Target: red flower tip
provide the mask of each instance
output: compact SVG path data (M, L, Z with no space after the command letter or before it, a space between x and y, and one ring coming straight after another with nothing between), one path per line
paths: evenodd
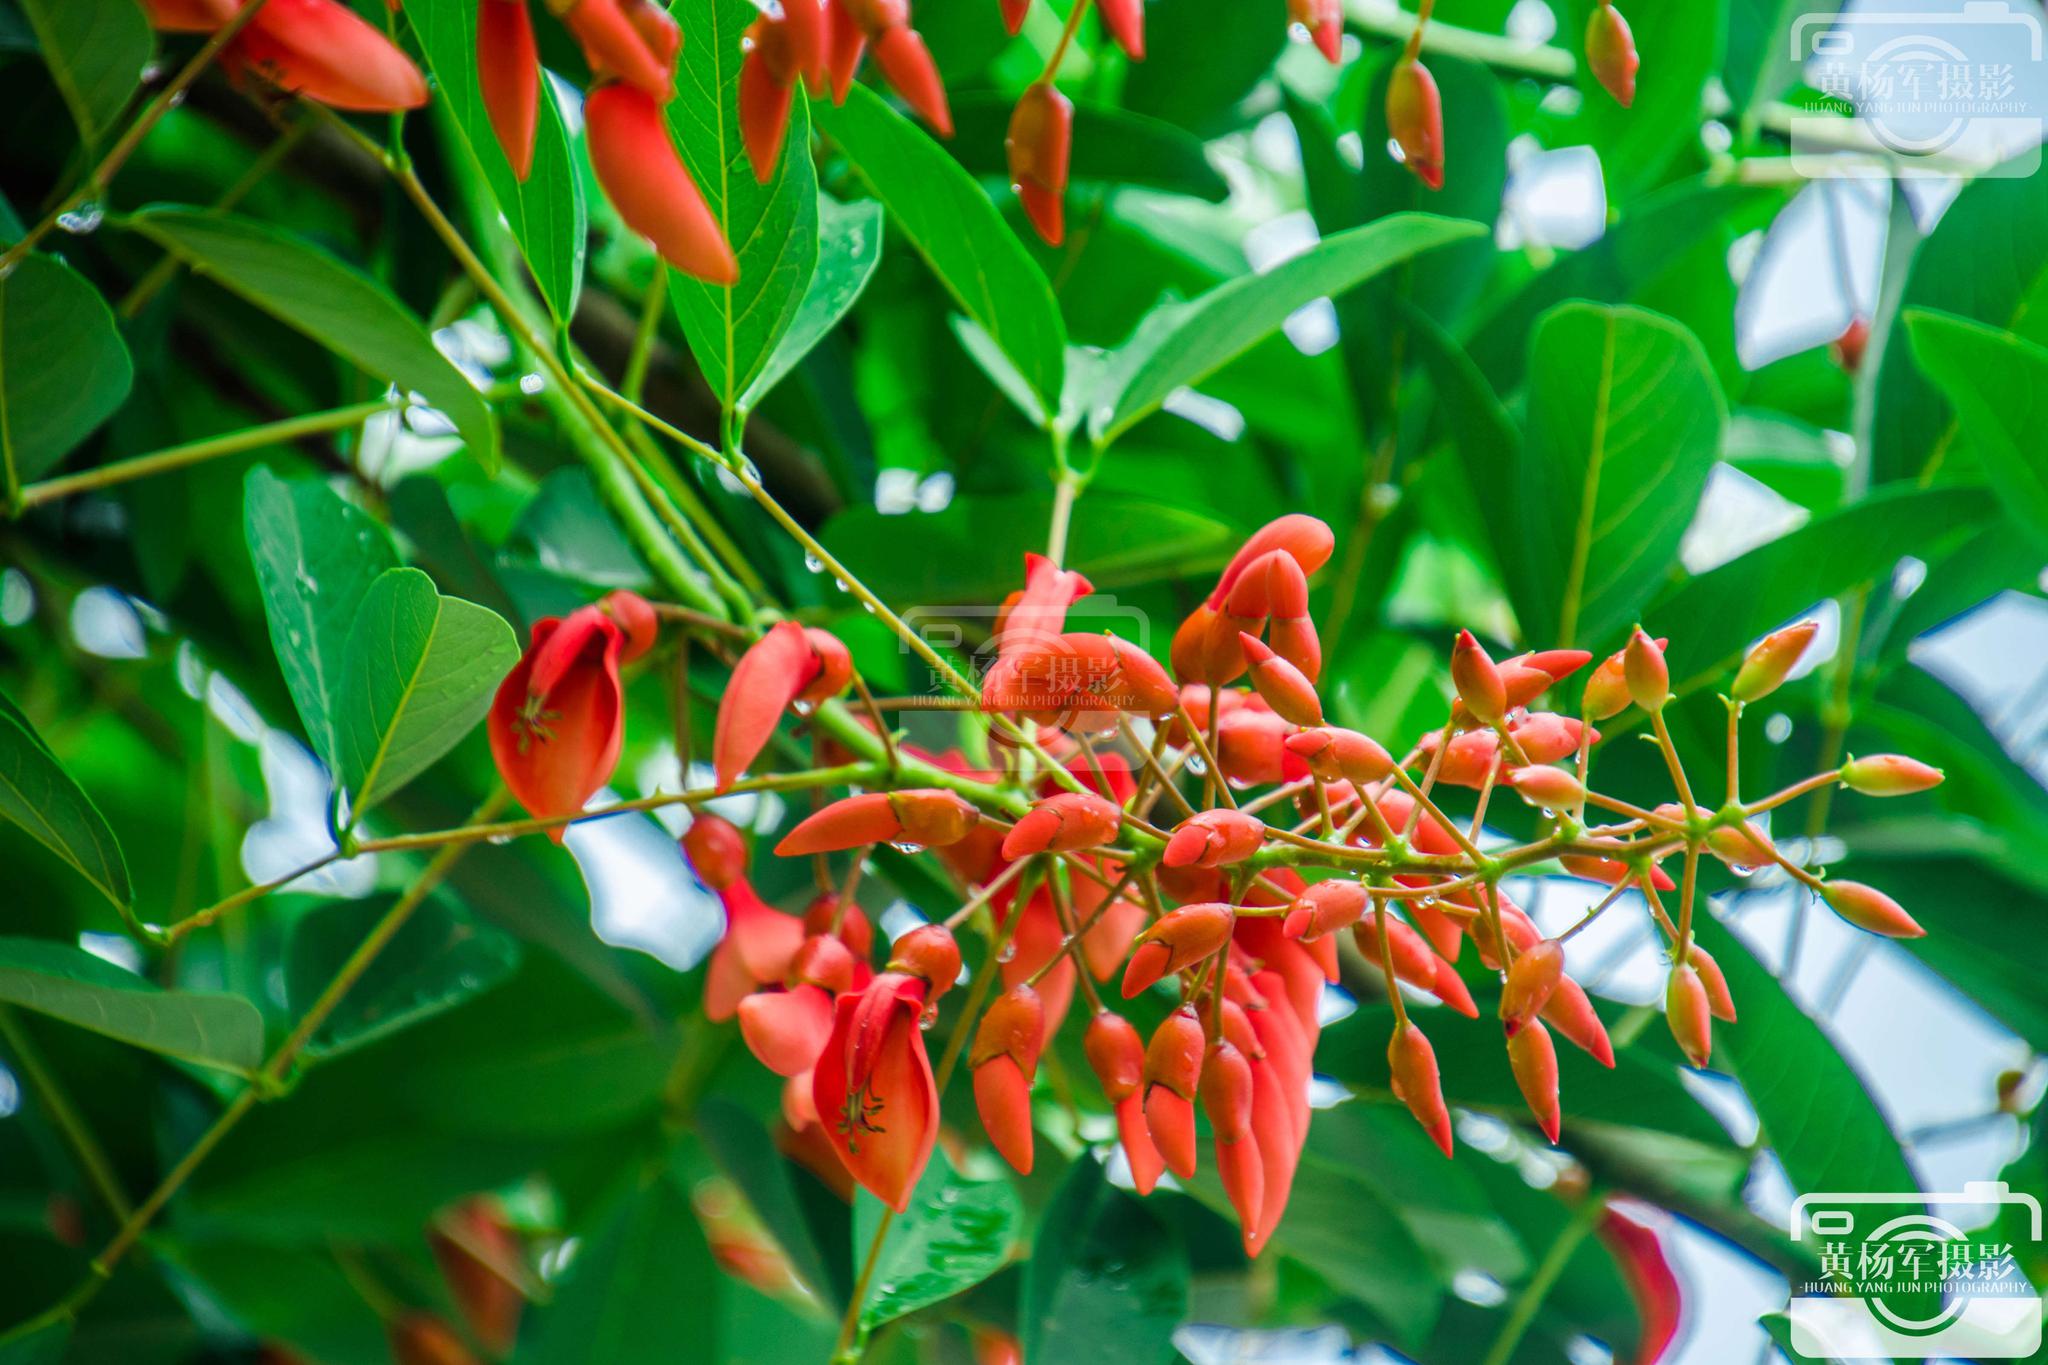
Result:
M1601 0L1590 15L1584 37L1587 65L1603 88L1625 109L1633 103L1640 60L1628 22L1608 0Z
M1711 1031L1712 1009L1708 993L1699 974L1693 966L1681 962L1673 964L1667 979L1665 1003L1668 1026L1689 1062L1696 1068L1707 1067L1712 1046Z
M1564 970L1564 949L1557 940L1545 938L1516 957L1506 976L1499 1008L1506 1033L1511 1037L1540 1013L1557 987Z
M689 864L700 880L713 890L722 890L745 877L749 869L750 855L745 837L736 826L716 815L699 811L681 837L680 845Z
M1558 1067L1554 1045L1546 1028L1540 1021L1531 1021L1508 1040L1508 1055L1515 1080L1538 1125L1553 1145L1559 1140L1561 1125L1558 1088Z
M1389 81L1386 99L1386 114L1389 131L1402 153L1403 163L1428 189L1440 189L1444 179L1444 146L1440 91L1431 73L1418 59L1404 58L1395 65Z
M873 39L875 60L892 87L941 137L951 138L953 129L944 86L929 51L920 35L907 26L897 25L886 28Z
M1265 826L1258 818L1233 809L1214 809L1191 816L1176 826L1162 855L1162 864L1168 868L1186 867L1214 868L1243 861L1257 852L1264 842Z
M480 92L495 136L519 182L529 177L533 158L540 96L540 70L535 36L526 0L480 0L478 11L477 58Z
M647 238L668 264L709 284L732 284L738 279L738 266L722 230L682 162L655 99L637 84L613 83L592 91L585 102L585 121L592 166L606 194L629 228ZM611 0L582 0L576 13Z
M392 112L424 106L428 96L427 84L415 64L383 34L337 0L270 0L231 41L229 60L281 90L299 94L339 109L363 112Z
M1041 800L1005 835L1000 854L1006 861L1044 852L1061 853L1100 846L1113 840L1121 826L1121 807L1092 792L1063 792Z
M1027 88L1015 107L1008 128L1005 145L1012 184L1037 232L1050 245L1059 246L1063 239L1063 197L1068 181L1073 119L1072 102L1049 82L1041 80Z
M1439 1069L1432 1047L1420 1029L1411 1024L1396 1026L1389 1044L1388 1057L1393 1092L1406 1106L1438 1148L1448 1157L1452 1155L1453 1144L1452 1120L1442 1095Z

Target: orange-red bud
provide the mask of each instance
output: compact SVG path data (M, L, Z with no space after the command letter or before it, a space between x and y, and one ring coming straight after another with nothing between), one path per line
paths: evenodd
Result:
M1189 817L1176 826L1162 855L1162 864L1168 868L1187 867L1214 868L1242 861L1256 853L1263 844L1266 830L1263 823L1254 816L1232 809L1212 809Z
M598 603L599 608L618 625L624 637L620 663L630 663L644 655L656 642L659 629L659 619L652 605L635 593L620 588L606 594ZM501 0L488 0L494 5Z
M1320 726L1323 722L1322 705L1313 685L1300 670L1250 633L1240 632L1239 640L1249 667L1249 677L1254 687L1278 715L1295 725Z
M1204 1036L1200 1023L1191 1009L1183 1008L1164 1019L1147 1045L1144 1069L1144 1112L1148 1131L1168 1169L1182 1179L1191 1178L1196 1168L1195 1131L1193 1105L1198 1088L1204 1052Z
M1623 652L1623 672L1630 698L1647 712L1658 712L1670 698L1669 674L1662 647L1637 626Z
M1504 719L1508 706L1505 683L1497 666L1469 630L1461 630L1454 645L1450 660L1450 673L1459 698L1469 713L1483 725L1492 725Z
M1064 233L1063 199L1068 180L1074 110L1070 100L1048 81L1041 80L1028 87L1012 112L1005 144L1012 185L1037 233L1051 246L1061 245Z
M540 68L531 17L525 0L480 0L478 9L477 62L480 93L495 136L519 181L524 182L530 173L533 158L540 96Z
M926 847L943 847L963 840L979 822L975 807L948 789L926 789L865 793L837 800L804 820L775 846L778 856L791 857L848 849L871 843L896 842Z
M1391 773L1394 765L1391 755L1375 740L1359 732L1338 727L1325 726L1306 730L1286 738L1285 747L1303 759L1314 776L1325 782L1342 780L1357 783L1379 781Z
M1307 31L1318 50L1333 65L1337 64L1341 57L1342 18L1341 0L1289 0L1288 5L1290 20Z
M1166 915L1139 935L1120 987L1125 999L1133 998L1164 977L1180 971L1216 953L1228 943L1235 913L1228 904L1210 903L1185 906Z
M1565 957L1562 943L1546 938L1519 954L1507 972L1500 1002L1500 1013L1506 1033L1512 1037L1539 1015L1555 991L1563 975Z
M1440 91L1431 73L1418 59L1404 58L1397 62L1390 76L1386 99L1387 127L1402 152L1403 164L1430 190L1441 189L1444 177L1444 147Z
M1064 792L1038 801L1007 833L1001 846L1001 856L1008 861L1043 852L1060 853L1095 847L1111 842L1117 834L1121 820L1121 807L1093 792Z
M1411 1023L1398 1024L1390 1040L1388 1054L1393 1092L1406 1106L1432 1140L1447 1157L1452 1156L1453 1140L1452 1121L1442 1094L1439 1069L1432 1047L1422 1032Z
M1802 656L1819 628L1818 621L1807 620L1774 632L1760 641L1748 652L1731 686L1731 694L1737 701L1748 702L1767 696L1781 685Z
M1143 0L1098 0L1097 8L1106 28L1115 42L1134 60L1143 60L1145 55Z
M1626 709L1631 700L1625 669L1627 650L1623 649L1608 657L1588 678L1585 693L1585 707L1588 717L1595 721L1608 719ZM1660 638L1652 642L1660 653L1665 648L1667 641Z
M1029 1093L1045 1031L1045 1010L1037 991L1020 982L995 1001L985 1013L977 1029L969 1057L978 1112L995 1147L1021 1174L1029 1174L1033 1164L1033 1137Z
M1704 1068L1710 1059L1712 1043L1711 1034L1712 1009L1709 995L1698 972L1687 963L1674 963L1666 983L1665 1003L1668 1027L1693 1067Z
M1689 946L1688 963L1696 972L1705 990L1712 1016L1726 1022L1736 1022L1736 1009L1725 976L1715 960L1704 947L1695 942Z
M1525 1101L1547 1138L1554 1144L1560 1139L1561 1123L1558 1083L1558 1067L1554 1044L1543 1022L1532 1020L1508 1040L1507 1048L1512 1072Z
M1601 0L1590 15L1585 34L1585 48L1587 65L1604 89L1624 108L1631 106L1635 92L1639 57L1629 26L1617 9L1605 0Z
M1834 881L1826 884L1822 891L1823 898L1842 918L1859 927L1879 935L1895 938L1916 938L1924 936L1925 930L1894 900L1875 888L1851 881Z
M1143 1081L1144 1047L1135 1027L1123 1016L1103 1009L1090 1020L1083 1037L1084 1053L1103 1090L1105 1097L1113 1103L1137 1094Z
M585 121L591 162L600 184L628 227L649 239L663 259L681 271L710 283L731 284L738 279L738 265L720 227L681 160L655 99L636 84L615 83L593 90L585 101ZM581 0L577 13L606 0Z
M1884 754L1852 759L1841 768L1841 782L1853 790L1866 796L1885 797L1917 793L1939 785L1944 779L1943 771L1904 755Z
M920 35L909 27L900 25L887 28L873 38L874 59L889 83L911 108L942 137L951 137L953 130L945 89L929 51Z
M941 924L927 923L911 929L893 943L888 969L922 979L929 985L928 1001L934 1002L958 980L962 963L960 950L952 932Z
M1313 940L1348 927L1357 922L1364 913L1369 901L1369 894L1361 884L1340 879L1316 882L1292 903L1284 920L1283 931L1287 938Z
M744 835L731 823L711 813L699 811L681 837L680 845L692 869L704 884L714 890L722 890L746 876L749 865L749 851Z
M738 113L743 141L756 182L765 184L772 177L780 158L801 65L795 50L796 40L786 20L764 14L749 25L744 39L738 98Z
M1561 768L1547 765L1535 765L1507 770L1504 778L1530 806L1561 809L1573 806L1584 796L1584 787L1573 774Z

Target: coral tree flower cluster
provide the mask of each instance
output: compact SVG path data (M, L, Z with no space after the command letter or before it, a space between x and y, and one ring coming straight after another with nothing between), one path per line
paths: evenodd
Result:
M1699 805L1663 719L1673 695L1662 642L1638 629L1607 659L1565 647L1496 658L1470 630L1451 642L1444 723L1397 748L1335 721L1317 687L1323 660L1308 593L1336 542L1317 518L1288 515L1250 536L1173 637L1172 670L1116 636L1067 629L1069 609L1093 590L1086 577L1034 555L999 616L978 703L999 771L895 741L866 789L820 805L779 840L775 855L814 859L824 893L801 917L764 904L747 883L745 838L706 814L684 839L693 866L724 897L730 926L711 963L706 1013L737 1019L755 1057L782 1077L789 1141L821 1170L904 1209L939 1137L939 1097L955 1061L965 1065L989 1145L1021 1173L1034 1166L1034 1092L1041 1060L1072 1017L1139 1192L1211 1164L1256 1256L1280 1227L1311 1124L1309 1097L1325 988L1343 974L1392 1005L1388 1088L1446 1156L1454 1151L1453 1113L1431 1032L1481 1016L1480 982L1534 1127L1553 1143L1563 1138L1557 1039L1612 1067L1615 1049L1592 998L1569 971L1568 939L1627 894L1637 895L1666 944L1668 1028L1693 1066L1710 1063L1714 1025L1737 1014L1726 977L1693 931L1700 859L1781 866L1852 924L1880 935L1915 936L1920 926L1876 888L1819 876L1780 855L1765 829L1769 810L1832 782L1875 796L1926 790L1942 774L1903 755L1865 756L1764 798ZM738 660L718 715L717 767L722 790L759 762L778 725L836 704L855 667L829 633L788 623L774 626ZM828 862L848 853L853 887L867 853L880 843L933 858L961 888L956 909L897 938L876 970L867 925ZM1647 807L1601 793L1590 782L1605 728L1645 730L1663 753L1676 798ZM1607 885L1606 897L1568 931L1549 937L1502 886L1511 874L1557 870ZM1727 691L1731 741L1743 708L1783 683L1815 633L1805 621L1768 636L1750 652ZM1484 822L1489 801L1512 794L1539 811L1535 837L1507 843ZM936 1069L924 1039L949 993L964 999ZM1474 793L1472 814L1454 817L1445 804L1458 790ZM959 932L983 942L965 973Z

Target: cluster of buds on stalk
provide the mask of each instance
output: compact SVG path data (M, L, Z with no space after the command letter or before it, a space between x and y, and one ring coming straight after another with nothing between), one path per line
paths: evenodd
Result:
M1567 940L1630 892L1638 893L1666 943L1666 1021L1688 1061L1708 1065L1714 1024L1737 1013L1723 971L1692 933L1702 857L1743 869L1777 863L1856 927L1895 937L1921 932L1904 910L1871 886L1819 877L1778 852L1758 817L1832 782L1879 797L1928 789L1942 774L1903 755L1866 756L1757 800L1699 804L1664 721L1673 693L1661 641L1638 629L1607 659L1568 647L1495 658L1470 630L1451 642L1446 720L1397 750L1332 720L1318 691L1323 649L1309 609L1310 582L1336 548L1324 522L1294 514L1251 535L1173 637L1172 670L1116 636L1065 629L1089 579L1036 555L1000 613L978 704L999 769L894 742L873 787L820 806L779 841L777 855L817 859L823 895L802 917L764 905L747 884L745 840L716 817L700 814L683 844L696 871L725 898L730 928L712 959L705 1008L714 1020L736 1015L754 1055L788 1080L783 1115L809 1155L901 1210L937 1141L940 1089L963 1060L991 1146L1020 1172L1034 1164L1032 1096L1040 1059L1080 1002L1083 1046L1139 1192L1212 1162L1253 1256L1280 1226L1306 1139L1324 990L1349 966L1355 984L1383 991L1395 1014L1387 1051L1391 1091L1448 1157L1454 1148L1453 1114L1424 1012L1478 1019L1473 982L1497 982L1498 1036L1537 1130L1562 1140L1557 1037L1612 1068L1615 1048L1589 994L1568 970ZM784 623L741 657L720 709L717 752L721 785L754 762L793 703L824 707L853 671L830 635ZM874 971L868 926L851 897L867 852L880 842L931 854L961 887L957 909L900 937ZM1646 724L1665 759L1676 799L1642 806L1594 790L1589 775L1602 733ZM1611 889L1570 929L1548 937L1502 883L1557 868ZM1750 651L1726 693L1732 748L1742 709L1784 683L1816 631L1805 621L1769 635ZM1510 791L1541 812L1537 836L1509 842L1485 824L1489 801ZM923 1039L943 995L961 978L971 982L936 1074ZM956 931L972 927L986 942L979 967L965 975ZM1476 793L1470 814L1454 817L1445 798L1459 788ZM850 885L834 882L828 859L851 853ZM1583 673L1576 715L1554 701ZM892 785L904 765L940 785ZM1122 1001L1160 1019L1143 1034Z
M746 150L757 181L767 183L778 164L796 86L801 82L813 98L829 96L834 104L842 104L865 55L871 51L878 69L904 101L942 136L951 137L952 121L943 82L924 40L912 26L909 0L785 0L756 19L745 32L738 113Z

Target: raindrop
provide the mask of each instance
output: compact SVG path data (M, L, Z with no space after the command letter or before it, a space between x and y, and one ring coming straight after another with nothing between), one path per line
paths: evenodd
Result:
M822 573L825 567L821 558L814 552L806 551L803 557L804 566L807 571L814 574Z
M923 852L923 846L913 842L905 841L892 842L892 847L907 856L915 856Z
M1188 758L1185 764L1186 771L1198 776L1206 773L1207 769L1206 762L1198 755L1193 755Z
M75 235L89 235L100 227L104 219L104 208L96 201L88 200L59 215L56 223L63 231Z
M522 393L529 395L535 395L541 392L545 386L545 381L539 373L529 373L521 376L519 383L519 387Z
M1749 878L1756 873L1757 867L1741 864L1730 864L1730 870L1733 875L1739 878Z
M498 833L486 836L486 842L495 846L504 846L513 842L513 836L505 833Z
M1007 964L1015 960L1017 953L1017 945L1013 940L1003 944L996 954L996 960L1000 963Z

